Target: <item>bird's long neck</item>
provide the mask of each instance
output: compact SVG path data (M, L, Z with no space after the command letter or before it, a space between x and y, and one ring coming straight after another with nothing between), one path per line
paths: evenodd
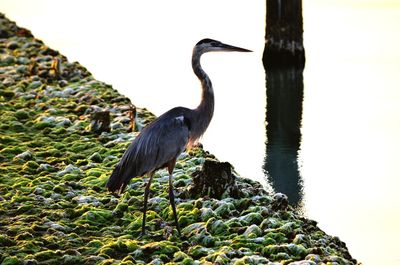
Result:
M207 128L212 118L214 110L214 94L212 84L210 79L204 71L201 66L200 62L201 52L194 50L192 60L192 66L194 72L201 82L202 88L202 94L201 101L198 107L194 111L191 133L191 142L193 142L200 138Z

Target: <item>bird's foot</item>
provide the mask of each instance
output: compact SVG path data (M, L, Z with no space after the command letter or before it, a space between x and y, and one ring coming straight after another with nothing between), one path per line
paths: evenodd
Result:
M179 225L177 226L177 230L179 238L182 238L182 236Z
M139 236L138 239L142 239L148 235L146 233L142 231Z

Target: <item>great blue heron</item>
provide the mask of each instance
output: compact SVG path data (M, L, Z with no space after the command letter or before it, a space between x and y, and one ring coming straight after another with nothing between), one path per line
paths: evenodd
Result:
M169 197L172 208L176 226L179 236L180 230L175 205L172 180L172 176L177 157L188 147L192 146L203 134L206 130L212 118L214 109L214 95L211 81L200 65L200 58L203 53L214 51L226 51L251 52L249 50L225 44L215 40L209 39L203 39L194 46L192 58L192 67L194 72L201 82L202 86L202 97L199 106L195 109L190 109L183 107L177 107L170 110L160 116L147 126L140 133L129 146L112 173L106 185L109 191L114 192L122 193L131 179L137 176L142 176L147 174L149 178L145 188L142 227L142 235L145 235L145 228L147 204L151 182L155 171L162 168L168 168L169 176Z

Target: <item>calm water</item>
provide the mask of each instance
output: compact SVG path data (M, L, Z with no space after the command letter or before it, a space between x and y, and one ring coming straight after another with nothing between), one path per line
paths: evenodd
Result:
M288 194L293 203L302 206L305 214L318 222L322 229L346 242L352 255L364 264L400 264L400 251L398 241L400 237L400 177L400 74L400 34L399 30L400 6L394 1L373 1L341 0L333 1L307 0L303 1L304 17L304 37L307 61L304 71L267 72L267 90L266 75L261 62L263 46L265 6L261 3L251 4L246 0L228 1L203 1L202 6L196 6L196 1L148 1L140 4L131 4L127 1L61 1L55 6L52 1L1 0L0 9L19 24L32 30L35 35L73 60L81 62L99 79L111 84L139 106L145 106L158 115L177 105L194 107L198 104L200 93L198 82L191 71L190 60L192 46L202 37L209 37L254 50L252 54L230 53L205 55L202 61L204 69L209 73L215 87L216 105L214 120L202 141L206 149L217 155L221 160L230 161L241 175L258 180Z

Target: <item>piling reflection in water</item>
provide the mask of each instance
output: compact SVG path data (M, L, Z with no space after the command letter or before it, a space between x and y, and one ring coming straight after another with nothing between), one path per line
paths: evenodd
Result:
M275 69L266 69L266 89L267 97L266 120L266 132L267 136L266 145L266 154L263 166L267 180L272 186L275 191L283 193L287 195L291 205L295 207L301 208L303 196L303 182L300 174L298 152L300 147L301 133L300 129L302 116L303 92L303 69L294 67L286 67Z

